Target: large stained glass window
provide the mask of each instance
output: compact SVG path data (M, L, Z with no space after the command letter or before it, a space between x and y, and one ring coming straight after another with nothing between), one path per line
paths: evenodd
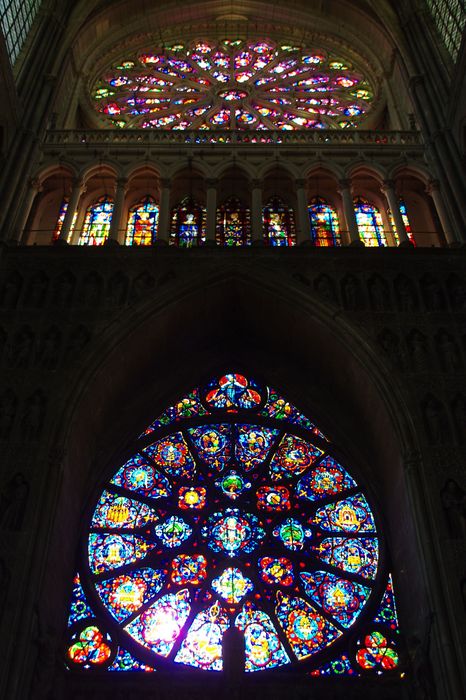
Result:
M159 212L159 208L152 197L146 196L143 200L136 205L130 210L126 234L126 245L152 245L155 241Z
M80 245L103 245L107 239L109 234L113 210L113 201L109 196L105 195L96 202L89 206L86 213L82 231L78 243Z
M322 197L313 197L309 206L309 212L311 227L311 234L314 245L320 247L332 247L340 245L340 233L337 213Z
M365 199L361 197L357 197L354 201L354 206L360 237L367 247L387 246L387 243L382 218L379 210Z
M401 197L399 200L399 208L400 212L405 228L407 234L409 239L413 245L416 245L414 237L412 231L410 222L408 216L406 205L403 199ZM399 244L399 239L393 214L389 208L387 211L390 223L396 243Z
M12 64L15 62L22 48L25 43L29 32L40 7L42 0L0 0L0 22L10 60Z
M235 197L231 197L217 209L217 244L228 247L249 245L251 241L251 231L250 210L246 207Z
M265 244L273 246L292 246L296 243L294 213L292 208L287 206L278 196L274 196L269 201L263 210L263 218L264 234Z
M172 210L172 214L170 238L170 244L182 247L191 247L201 245L205 242L206 210L191 197L189 196L182 200L180 204Z
M60 208L58 217L55 229L52 235L52 243L59 239L68 207L69 200L66 196L62 202ZM76 222L78 212L76 211L74 214L69 236L67 243L70 239Z
M465 0L427 0L427 4L431 12L434 22L441 37L447 49L455 62L458 57L463 35L466 25L466 5Z
M245 672L301 670L308 676L358 676L386 674L401 670L400 641L393 586L379 521L365 492L317 425L274 389L235 371L214 378L183 396L150 424L115 468L95 500L87 525L82 558L72 585L66 652L67 668L76 671L102 670L168 673L192 668L208 672L221 672L231 648L225 641L226 631L236 628L243 640Z
M320 48L304 48L300 45L263 39L254 41L235 38L219 41L181 42L126 56L109 68L95 84L92 93L95 107L105 123L121 127L172 129L278 129L287 130L358 127L364 123L374 97L374 92L363 72L346 58Z

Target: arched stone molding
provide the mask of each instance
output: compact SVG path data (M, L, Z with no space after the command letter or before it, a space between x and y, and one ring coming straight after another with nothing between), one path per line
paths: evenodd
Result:
M215 177L214 173L207 163L205 163L200 157L183 157L166 170L163 177L168 177L174 180L187 172L196 173L203 178Z
M284 176L287 178L294 179L302 177L302 174L299 168L290 162L283 159L279 159L272 161L265 161L262 165L257 168L257 177L258 177L264 180L273 176L278 171L283 171Z
M153 175L156 179L160 179L163 175L161 166L160 166L155 162L149 161L145 161L134 164L132 164L127 167L122 169L121 173L122 177L127 178L130 186L132 179L137 178L141 174L149 173Z
M345 172L345 177L352 180L358 177L366 177L377 180L381 185L387 178L387 174L386 169L376 163L369 163L366 161L355 161L346 167Z
M48 178L58 175L66 175L72 178L78 177L78 167L76 163L63 159L58 162L49 164L46 166L41 166L34 171L32 175L33 179L38 179L41 183L45 183Z
M223 178L228 172L234 170L240 173L244 174L244 176L250 180L259 177L257 170L251 163L240 161L235 157L224 160L212 168L212 177L219 179Z
M317 172L325 173L334 178L336 184L341 179L345 179L345 170L337 163L333 162L328 159L324 163L319 159L318 161L312 162L303 169L302 176L309 179Z
M121 166L117 161L112 161L108 159L101 159L98 163L94 163L86 167L79 172L79 177L85 185L94 177L111 177L115 178L122 177Z
M373 499L381 510L394 567L402 626L411 635L423 632L425 617L434 606L440 630L432 641L432 654L438 667L454 665L453 650L442 647L443 626L448 626L448 600L442 587L442 566L430 543L430 498L427 494L419 453L419 439L415 408L407 401L401 379L384 364L375 345L340 313L283 273L259 268L252 274L235 265L206 277L201 275L156 288L157 293L117 318L82 357L69 383L69 391L57 406L52 441L65 449L61 472L50 474L47 490L53 515L42 541L36 543L37 552L46 563L42 579L41 614L58 629L63 629L83 506L91 503L94 490L124 452L126 443L146 426L165 405L212 373L235 365L261 376L284 391L303 410L311 413L353 461L366 480ZM455 688L443 688L443 698L454 698ZM189 361L186 357L185 338L190 337ZM30 612L27 607L21 613L26 617ZM208 320L209 334L203 331Z

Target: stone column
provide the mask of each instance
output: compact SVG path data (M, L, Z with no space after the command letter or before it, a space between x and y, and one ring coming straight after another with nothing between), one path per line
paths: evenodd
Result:
M399 204L397 196L396 197L394 182L390 180L384 182L381 190L385 196L395 224L396 232L397 233L400 247L407 247L412 246L412 244L408 237L403 219L399 208Z
M18 213L17 219L15 227L17 232L17 239L19 243L26 243L25 231L24 231L35 199L38 193L41 191L42 187L40 180L36 179L31 179L29 182L29 186L20 210Z
M306 180L302 179L298 179L295 183L296 188L297 206L297 230L296 234L297 240L297 244L305 243L310 244L312 241L311 227L305 185L306 187Z
M206 241L207 245L215 245L216 241L216 225L217 203L217 189L218 181L215 179L206 179Z
M81 180L73 179L73 184L61 230L56 243L68 243L68 239L70 235L73 222L74 216L78 208L79 200L83 191L83 183Z
M168 244L170 231L170 207L171 185L170 179L166 178L162 178L160 181L160 193L159 214L156 239L156 243Z
M346 227L350 240L349 244L353 246L364 246L364 242L361 240L358 227L351 190L351 184L349 180L341 180L339 183L339 192L341 196Z
M123 242L124 244L124 232L121 231L122 225L123 206L126 193L127 179L125 178L119 178L117 180L114 203L110 228L107 243L119 244Z
M458 245L459 243L454 234L451 225L447 210L446 209L438 181L433 180L428 184L427 192L432 198L448 245Z
M260 244L264 242L263 221L262 185L262 180L254 179L251 183L252 191L251 212L252 234L252 243L256 245Z

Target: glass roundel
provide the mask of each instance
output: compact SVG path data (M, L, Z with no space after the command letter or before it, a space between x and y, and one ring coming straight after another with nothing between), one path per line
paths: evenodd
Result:
M366 77L347 60L326 51L278 43L267 40L251 41L237 39L173 44L127 57L104 73L92 89L94 107L108 123L120 127L171 129L278 129L287 130L358 127L364 120L371 107L374 93Z
M396 649L397 622L391 578L384 572L376 520L363 490L335 455L331 443L316 425L274 390L235 372L214 378L206 386L193 390L159 416L137 440L131 457L118 466L100 494L91 515L85 545L85 564L75 578L69 621L68 668L100 668L111 670L165 670L183 667L213 672L222 671L229 646L224 643L225 632L235 627L244 637L244 672L302 667L315 675L326 675L329 662L351 676L367 672L369 653L362 648L350 659L346 650L357 629L363 635L382 634L387 648ZM380 672L380 664L373 663L374 672Z

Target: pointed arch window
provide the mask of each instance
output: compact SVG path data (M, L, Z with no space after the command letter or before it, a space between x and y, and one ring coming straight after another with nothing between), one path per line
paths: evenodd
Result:
M105 195L89 206L86 213L82 231L78 243L80 245L103 245L107 239L109 234L113 210L113 199L107 195Z
M266 244L272 246L294 246L296 241L294 212L292 208L286 205L280 197L274 196L268 202L263 210L263 216L264 236Z
M251 223L250 210L242 204L238 198L234 197L230 197L217 209L217 243L222 246L231 247L251 245Z
M314 245L320 247L332 247L341 245L338 217L336 211L328 204L326 200L320 197L313 197L308 208L311 226L311 234Z
M65 197L62 202L60 208L59 212L58 217L54 231L52 235L52 243L58 240L60 236L66 214L68 207L69 202L69 198ZM75 226L76 221L78 212L75 211L67 243L70 239Z
M144 246L151 245L155 242L159 213L159 208L154 199L148 195L146 197L130 209L126 234L126 245L142 245Z
M407 234L409 239L414 246L416 245L408 215L406 205L403 198L399 197L399 208L400 212L405 228ZM398 245L399 243L399 238L395 222L392 211L388 208L387 212L390 223L395 240Z
M382 218L379 210L367 200L362 197L358 197L354 199L354 206L360 237L367 247L371 247L386 246L387 244Z
M172 214L170 238L170 244L182 247L190 247L202 245L205 241L206 211L204 207L199 204L191 197L185 197L178 206L173 209Z
M243 641L246 673L292 669L303 672L308 684L317 676L352 677L400 673L400 639L393 587L377 516L368 497L317 425L275 390L235 371L218 376L180 398L147 426L122 461L116 464L103 489L96 494L83 545L84 559L74 579L68 625L67 667L84 671L159 671L158 678L172 680L177 669L197 669L208 673L221 671L230 648L225 634L234 628Z

